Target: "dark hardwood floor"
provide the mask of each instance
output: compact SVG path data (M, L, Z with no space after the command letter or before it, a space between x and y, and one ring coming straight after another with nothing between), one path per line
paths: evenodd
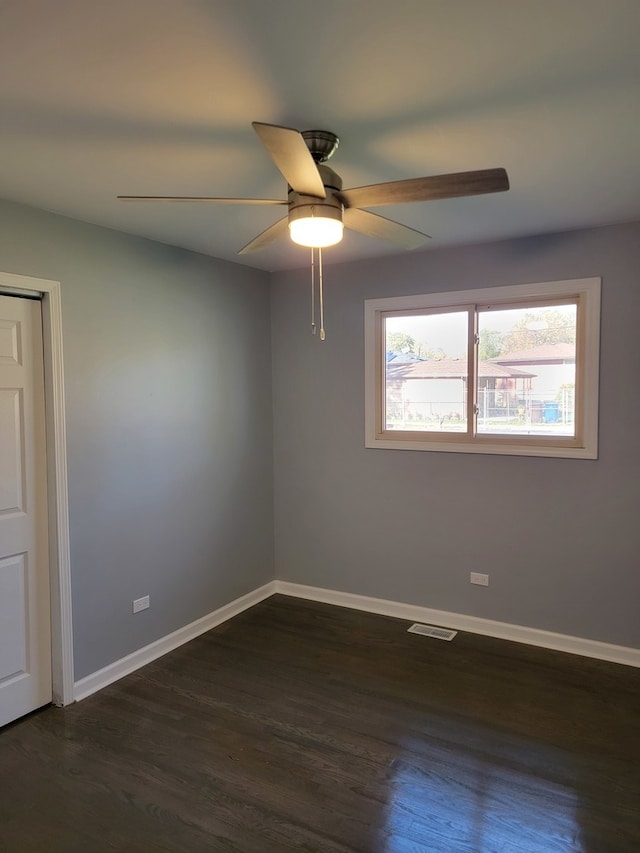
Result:
M405 621L276 596L95 695L65 710L49 707L0 731L0 850L4 853L39 851L241 851L245 853L279 851L427 851L435 853L636 853L640 850L640 670L462 633L449 643L406 633Z

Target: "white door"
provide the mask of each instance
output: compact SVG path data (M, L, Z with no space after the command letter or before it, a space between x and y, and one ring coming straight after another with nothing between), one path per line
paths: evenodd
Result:
M0 296L0 726L5 724L51 701L51 652L45 436L43 360L41 306L37 300Z

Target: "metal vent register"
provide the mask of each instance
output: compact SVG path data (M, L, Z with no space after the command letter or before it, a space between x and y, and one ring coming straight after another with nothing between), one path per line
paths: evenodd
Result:
M449 629L416 623L408 628L408 632L414 633L438 639L449 641L456 637L457 631Z

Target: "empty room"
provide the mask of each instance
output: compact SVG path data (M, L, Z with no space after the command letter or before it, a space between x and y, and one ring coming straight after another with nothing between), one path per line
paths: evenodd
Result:
M0 7L0 845L2 853L101 851L235 851L239 853L636 853L640 847L640 472L637 438L640 293L640 5L637 0L270 0L3 0Z

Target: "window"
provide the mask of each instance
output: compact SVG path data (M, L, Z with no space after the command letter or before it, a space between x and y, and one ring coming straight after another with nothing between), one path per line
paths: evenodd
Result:
M597 459L600 279L575 280L365 301L366 405L366 447L586 458Z

